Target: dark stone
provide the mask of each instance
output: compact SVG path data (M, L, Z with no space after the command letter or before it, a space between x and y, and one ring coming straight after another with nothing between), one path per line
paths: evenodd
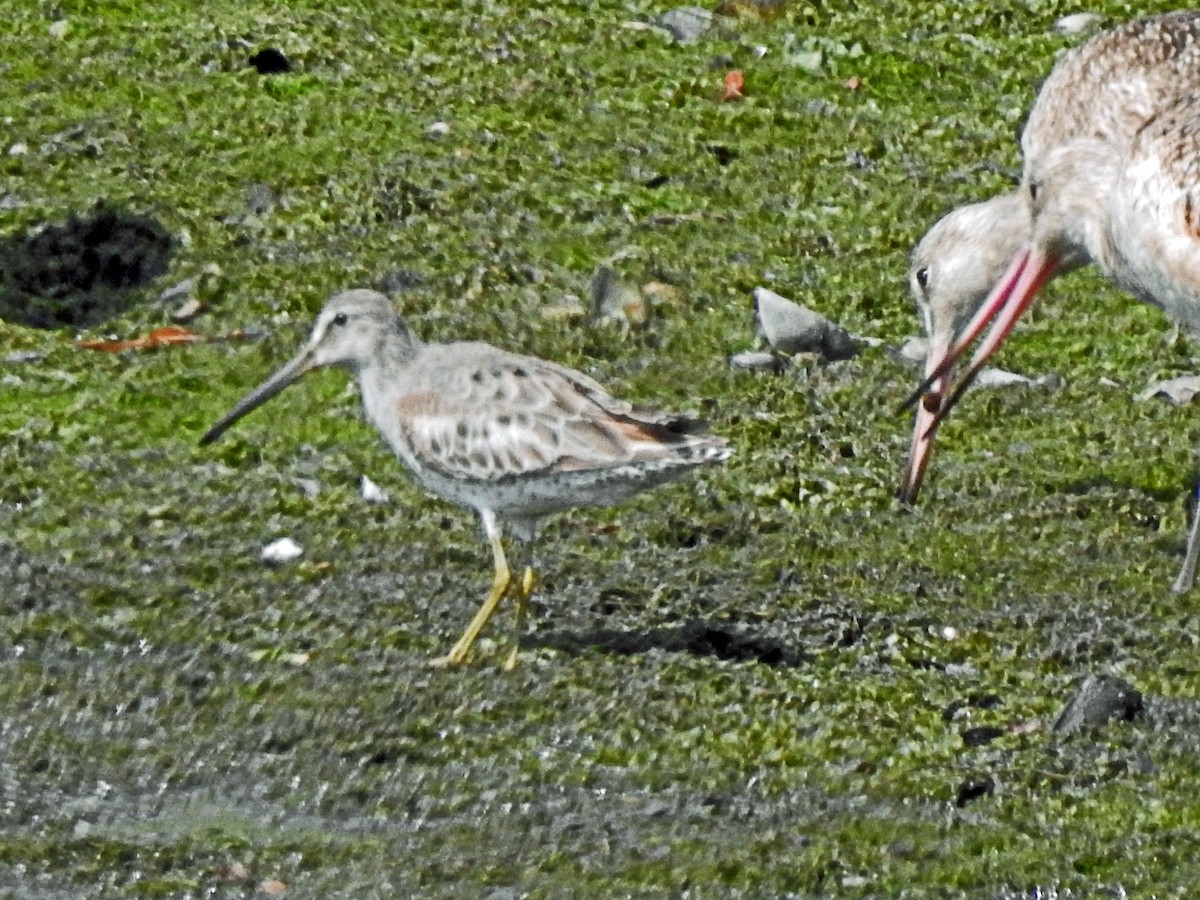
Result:
M424 280L420 274L412 270L406 269L397 269L389 272L381 277L378 283L378 290L390 297L422 285Z
M1068 703L1053 726L1053 732L1058 735L1067 735L1083 729L1099 726L1111 720L1131 721L1143 714L1145 709L1142 695L1129 683L1112 675L1088 675Z
M249 58L248 62L259 74L270 75L288 73L292 71L292 64L284 54L276 48L270 47L262 49Z
M967 779L959 787L956 794L955 805L960 808L973 801L982 797L993 795L995 787L995 783L991 775Z
M734 149L724 145L718 144L706 145L705 150L714 156L719 165L726 166L738 158L738 152Z
M978 726L962 731L962 739L965 747L975 747L984 746L1004 734L1005 729L995 726Z

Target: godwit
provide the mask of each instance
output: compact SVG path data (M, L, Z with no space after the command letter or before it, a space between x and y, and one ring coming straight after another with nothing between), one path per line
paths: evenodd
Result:
M1200 10L1183 10L1128 22L1100 34L1065 54L1056 64L1038 94L1020 141L1025 164L1019 190L955 211L936 224L914 250L909 283L930 337L924 379L907 403L919 402L901 498L910 503L917 499L929 458L953 364L1005 306L1006 296L988 290L996 284L1012 284L1030 229L1032 195L1038 192L1034 171L1047 169L1046 158L1065 145L1084 138L1123 152L1140 126L1191 87L1200 88ZM1089 262L1085 247L1061 247L1053 268L1042 272L1044 281ZM990 353L1008 333L1023 309L1006 308L993 331ZM1095 190L1096 174L1079 169L1077 191ZM999 258L1010 264L1008 270L997 272Z
M1050 150L1032 169L1032 225L1030 241L993 293L1003 305L997 320L973 357L956 391L940 408L932 427L945 417L992 353L1003 343L1013 324L1064 259L1083 255L1095 263L1120 286L1146 302L1154 303L1195 331L1200 329L1200 96L1185 96L1147 121L1123 152L1103 140L1079 139ZM1195 516L1190 530L1185 561L1172 588L1179 593L1193 586L1200 553L1200 515Z
M599 383L577 371L536 358L514 354L483 343L424 344L415 337L382 293L353 289L332 297L318 315L309 341L295 357L247 395L200 439L203 446L215 440L232 424L312 369L335 365L355 373L367 416L422 487L445 500L477 511L494 556L495 572L491 592L457 643L438 664L464 662L481 630L502 600L512 592L518 613L514 642L503 667L515 665L523 617L535 582L531 567L515 586L503 550L501 522L507 522L522 541L531 542L540 516L581 505L611 505L645 489L676 479L695 466L726 460L733 452L722 439L702 434L704 424L688 417L641 410L611 396Z

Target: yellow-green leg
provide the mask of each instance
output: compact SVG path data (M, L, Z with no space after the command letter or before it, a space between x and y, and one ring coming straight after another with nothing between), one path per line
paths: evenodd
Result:
M532 566L526 566L520 587L515 598L516 604L516 619L512 647L502 667L506 672L514 669L517 661L520 640L523 630L530 599L536 586L536 576Z
M489 594L460 638L445 656L433 660L431 664L437 666L457 665L463 662L484 627L504 597L508 594L512 581L511 575L503 549L500 529L494 515L489 512L480 515L493 552L495 567L493 586Z

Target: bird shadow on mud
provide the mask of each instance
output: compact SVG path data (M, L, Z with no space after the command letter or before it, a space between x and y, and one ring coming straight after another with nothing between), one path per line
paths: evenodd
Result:
M634 655L656 650L689 654L699 657L710 657L726 661L751 661L774 667L797 667L811 661L811 655L771 639L740 634L719 623L696 621L676 626L652 629L647 631L623 631L616 629L599 629L583 632L554 632L522 637L522 648L531 649L545 648L576 654L594 650L621 655Z

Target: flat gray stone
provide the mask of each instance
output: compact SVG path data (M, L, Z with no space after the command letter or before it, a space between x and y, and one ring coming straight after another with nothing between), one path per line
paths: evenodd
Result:
M774 351L788 355L805 352L817 353L829 360L848 359L857 354L859 347L853 336L821 315L766 288L759 287L754 290L758 330Z
M1086 678L1069 701L1053 726L1053 733L1063 736L1085 729L1100 726L1114 719L1130 721L1144 712L1144 702L1141 693L1128 682L1118 677L1106 674L1095 674Z
M1164 397L1176 405L1187 405L1200 391L1200 376L1188 375L1151 383L1147 388L1136 396L1136 400L1143 401L1158 397Z
M655 19L655 24L669 32L676 42L683 44L689 44L697 41L713 27L715 13L697 6L685 6L676 8L663 13Z

